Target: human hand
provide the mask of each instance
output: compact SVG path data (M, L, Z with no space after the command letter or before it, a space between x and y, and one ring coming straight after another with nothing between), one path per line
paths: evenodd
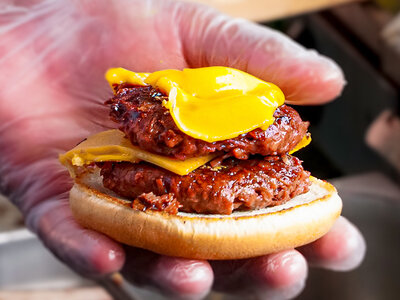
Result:
M297 45L281 34L266 28L241 20L230 19L207 7L164 0L144 1L135 0L105 1L63 1L30 0L24 1L10 1L0 6L0 82L2 86L0 93L0 169L1 187L24 214L27 226L37 233L51 251L74 269L86 275L99 276L123 269L125 276L137 284L152 287L175 297L194 298L204 296L212 287L219 291L244 292L257 298L274 297L292 297L301 290L307 275L306 257L315 265L345 271L356 266L362 260L365 245L359 232L346 219L340 218L330 233L319 240L298 250L292 250L247 260L220 262L198 261L161 256L139 249L125 248L102 234L82 228L74 220L68 205L68 191L72 184L67 173L57 160L58 153L68 150L88 135L113 126L107 116L107 110L102 104L112 93L102 76L107 68L118 66L141 72L151 72L159 69L226 65L241 69L281 87L290 103L301 104L323 103L336 97L342 91L344 80L341 71L333 62Z

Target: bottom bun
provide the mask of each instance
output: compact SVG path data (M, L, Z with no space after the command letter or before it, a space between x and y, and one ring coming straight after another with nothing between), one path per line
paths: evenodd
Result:
M340 214L342 206L341 200L333 186L326 182L311 177L312 184L308 193L298 196L283 205L253 211L235 212L230 215L210 215L182 213L175 215L149 210L145 212L132 209L128 200L120 198L102 186L100 177L97 173L78 178L70 193L70 203L74 216L82 226L101 232L118 241L125 244L150 250L160 254L196 259L208 259L215 260L238 259L258 256L293 248L312 242L327 233Z

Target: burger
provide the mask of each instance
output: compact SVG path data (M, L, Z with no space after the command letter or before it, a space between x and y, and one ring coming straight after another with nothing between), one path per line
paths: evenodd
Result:
M292 107L285 105L285 96L277 86L235 69L217 66L204 68L177 70L165 70L152 73L137 73L121 68L107 70L106 77L114 92L113 97L104 103L110 107L110 118L118 124L118 128L101 132L87 138L70 151L60 155L60 160L68 169L75 183L70 192L70 204L74 217L82 226L101 232L122 243L166 255L197 259L238 259L258 256L300 246L316 240L327 232L341 212L342 202L333 186L312 176L302 168L301 161L291 154L310 143L309 126Z

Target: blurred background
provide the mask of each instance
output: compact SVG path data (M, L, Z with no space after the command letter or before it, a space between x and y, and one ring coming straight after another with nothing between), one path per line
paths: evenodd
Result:
M203 3L213 6L230 15L249 19L282 31L308 48L314 48L333 59L343 68L347 82L343 95L329 105L297 108L303 118L311 122L312 144L297 154L304 162L304 166L316 176L334 182L344 202L343 214L358 226L364 235L368 244L366 259L360 268L351 272L341 273L315 269L311 269L306 290L296 299L398 299L400 269L400 157L400 0L363 1L341 0L237 0L233 1L213 0L198 0ZM132 299L156 299L153 294L127 286L117 274L112 279L94 283L83 279L70 271L49 254L35 237L24 229L23 221L19 212L0 194L0 299ZM208 299L222 299L222 295L210 295Z

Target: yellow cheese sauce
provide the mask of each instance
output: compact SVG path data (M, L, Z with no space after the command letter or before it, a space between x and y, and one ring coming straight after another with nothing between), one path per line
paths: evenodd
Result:
M112 88L114 84L131 83L131 84L144 86L146 85L145 80L150 74L151 73L137 73L127 70L123 68L112 68L108 70L107 71L105 75L106 80L107 80Z
M261 80L247 73L232 68L216 66L204 68L177 70L165 70L152 73L135 73L122 68L115 68L107 71L106 78L110 84L130 83L137 85L150 85L168 95L168 101L164 101L163 105L168 108L178 128L189 136L209 142L220 141L236 137L241 134L246 133L257 128L265 129L274 122L273 114L277 107L283 104L285 99L281 90L275 85Z

